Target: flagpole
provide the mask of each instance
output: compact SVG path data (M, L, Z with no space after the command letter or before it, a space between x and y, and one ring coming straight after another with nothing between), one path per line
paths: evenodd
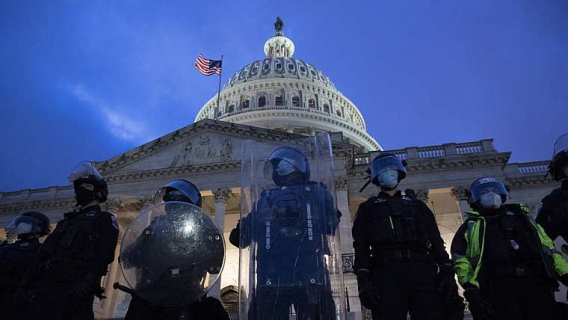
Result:
M219 106L220 94L221 86L222 68L223 70L222 65L223 55L221 55L221 65L219 77L218 87L217 102L217 107L215 111L214 120L217 120L218 118L219 109L220 105Z

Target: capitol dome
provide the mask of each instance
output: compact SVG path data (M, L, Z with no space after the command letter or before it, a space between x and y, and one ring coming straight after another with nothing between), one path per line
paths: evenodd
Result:
M211 98L201 109L196 117L196 121L208 118L300 134L310 134L321 131L340 132L352 143L368 151L382 149L376 140L367 133L364 118L354 103L337 90L334 84L323 72L306 62L292 58L295 48L294 43L282 33L283 24L279 17L275 23L276 31L275 36L266 41L264 48L266 58L252 62L234 74L225 85L220 94L219 102L220 108L216 108L217 104L217 95Z

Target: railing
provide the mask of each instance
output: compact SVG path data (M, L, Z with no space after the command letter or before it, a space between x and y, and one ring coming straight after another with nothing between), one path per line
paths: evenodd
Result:
M365 155L355 155L354 162L355 165L368 165L370 162L370 156L367 154L363 154Z
M522 174L541 173L546 173L549 169L548 164L550 163L546 161L541 161L537 162L532 162L520 164L518 166L518 172Z
M481 153L495 151L493 148L492 140L480 140L482 141L463 143L459 144L451 143L437 146L421 147L409 147L404 149L388 150L383 151L393 153L401 160L437 158L455 155L463 155ZM371 153L355 155L354 161L355 165L367 165L371 162L370 154L377 154L377 152L371 152Z
M472 143L458 144L454 147L456 148L456 153L461 155L464 154L481 153L483 152L483 148L482 144L478 142L477 142Z
M418 154L419 158L426 158L441 157L445 156L445 153L443 147L432 147L428 148L419 148L418 150Z

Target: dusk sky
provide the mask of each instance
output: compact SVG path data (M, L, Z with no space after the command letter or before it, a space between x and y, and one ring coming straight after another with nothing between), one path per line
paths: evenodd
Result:
M5 0L0 3L0 192L67 184L66 177L75 164L82 160L106 160L163 135L191 124L199 110L217 91L218 76L204 77L192 67L198 53L214 59L224 55L223 83L247 63L264 58L263 45L273 34L276 15L284 20L284 32L296 45L295 58L309 62L329 76L339 90L360 108L370 132L385 150L493 138L498 151L513 151L511 162L549 160L555 139L568 130L568 0L514 0L460 1L456 0L366 1L53 1Z

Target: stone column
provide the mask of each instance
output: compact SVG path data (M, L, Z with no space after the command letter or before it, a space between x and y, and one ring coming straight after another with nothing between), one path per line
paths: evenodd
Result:
M219 188L213 192L215 200L215 216L214 218L215 222L223 234L224 232L224 225L226 205L228 199L230 194L230 189L223 189ZM209 292L209 296L220 298L221 274L219 277L215 285L211 288Z
M468 202L468 187L462 186L452 187L452 194L458 203L462 219L462 224L466 218L465 214L466 212L471 210L471 209Z
M339 232L341 240L341 244L342 254L348 254L354 252L353 245L353 240L351 231L352 227L351 215L350 215L348 199L348 188L349 184L346 177L339 177L335 182L337 201L337 207L342 215L340 221L339 228Z
M120 254L120 250L121 242L123 236L123 232L120 232L117 244L115 251L115 255L114 260L108 267L108 272L102 285L105 289L104 295L108 298L101 300L102 318L106 319L109 318L113 318L114 314L115 307L117 303L117 290L113 289L113 284L118 281L119 277L119 270L120 268L118 260Z
M108 272L101 284L105 289L104 295L108 298L99 301L102 314L102 318L113 318L117 292L113 288L113 284L117 281L119 273L119 268L118 258L120 254L120 246L123 233L124 232L120 231L118 241L115 250L114 261L108 265ZM118 215L125 206L119 198L109 198L104 205L106 210L114 215ZM96 302L99 299L95 299Z

